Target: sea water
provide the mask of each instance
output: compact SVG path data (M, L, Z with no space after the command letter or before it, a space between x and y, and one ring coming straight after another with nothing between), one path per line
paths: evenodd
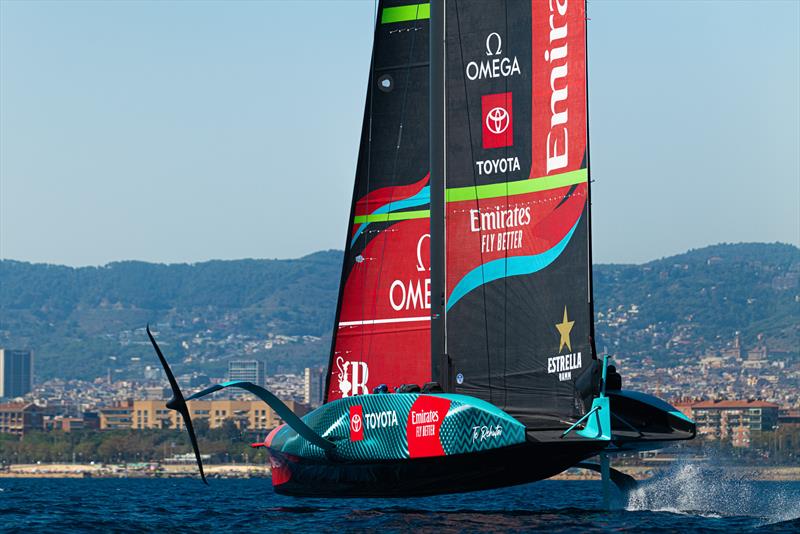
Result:
M635 531L693 531L726 532L753 530L761 532L800 532L800 483L733 480L686 464L646 482L625 499L617 495L616 510L606 511L601 508L601 487L598 481L545 481L511 488L457 495L404 499L306 499L274 495L269 479L211 480L209 487L194 479L0 479L0 530L7 532L61 532L68 531L129 532L153 531L194 532L234 531L245 532L364 532L435 532L544 530L550 532Z

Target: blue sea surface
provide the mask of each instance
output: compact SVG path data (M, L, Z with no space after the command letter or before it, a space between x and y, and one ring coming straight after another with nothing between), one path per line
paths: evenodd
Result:
M0 530L7 532L99 531L106 532L164 531L187 532L237 531L244 532L347 532L356 531L403 532L412 530L428 532L523 531L571 532L624 531L677 532L696 531L719 532L757 531L762 532L800 532L800 483L737 481L688 469L680 470L643 483L639 489L625 499L618 495L614 511L603 511L599 481L545 481L511 488L458 495L403 499L302 499L274 495L269 479L212 480L208 487L193 479L0 479Z

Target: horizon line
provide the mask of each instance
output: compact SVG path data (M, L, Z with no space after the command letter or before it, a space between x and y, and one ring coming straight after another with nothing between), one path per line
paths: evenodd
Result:
M41 265L55 267L62 267L74 269L95 268L103 268L122 263L141 263L150 265L173 266L187 265L192 266L214 262L263 261L299 261L318 254L331 253L344 254L342 249L329 248L313 251L301 256L291 257L251 257L229 258L212 258L194 261L186 261L170 262L134 259L111 260L103 264L92 264L72 265L64 263L58 263L10 258L0 256L0 263L5 262L25 263L31 265ZM800 245L779 241L743 241L739 242L720 242L697 247L691 247L681 252L663 256L640 262L593 262L593 265L642 265L686 254L691 252L713 247L726 246L753 245L767 245L788 246L800 251Z

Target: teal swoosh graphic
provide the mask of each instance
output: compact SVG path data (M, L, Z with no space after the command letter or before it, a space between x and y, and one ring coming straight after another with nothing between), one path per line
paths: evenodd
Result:
M558 258L566 247L581 219L579 218L564 238L550 249L540 254L497 259L486 263L475 268L466 274L456 285L447 301L446 310L449 311L455 303L472 290L492 281L506 277L531 274L545 268Z
M372 212L372 214L379 214L388 213L412 207L426 205L430 203L430 186L425 186L417 193L411 197L404 199L390 202L381 206ZM354 246L358 238L370 223L362 223L358 228L354 236L351 240L350 247Z

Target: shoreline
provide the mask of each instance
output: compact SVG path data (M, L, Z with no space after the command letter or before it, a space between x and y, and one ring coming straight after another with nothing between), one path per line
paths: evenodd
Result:
M10 464L0 471L0 479L5 478L186 478L198 476L196 465L152 464L58 464L40 463L42 464ZM270 477L270 469L268 465L252 464L212 464L203 466L207 478L243 478Z
M196 467L192 464L119 464L17 464L5 466L0 472L0 479L5 478L189 478L198 476ZM773 481L777 482L800 481L800 466L741 467L732 466L726 470L739 479L758 481ZM207 478L269 478L271 474L269 466L265 464L211 464L204 467ZM640 481L646 480L666 471L665 466L649 466L645 465L627 466L614 467ZM600 475L596 472L580 469L572 468L550 478L549 480L600 480Z

